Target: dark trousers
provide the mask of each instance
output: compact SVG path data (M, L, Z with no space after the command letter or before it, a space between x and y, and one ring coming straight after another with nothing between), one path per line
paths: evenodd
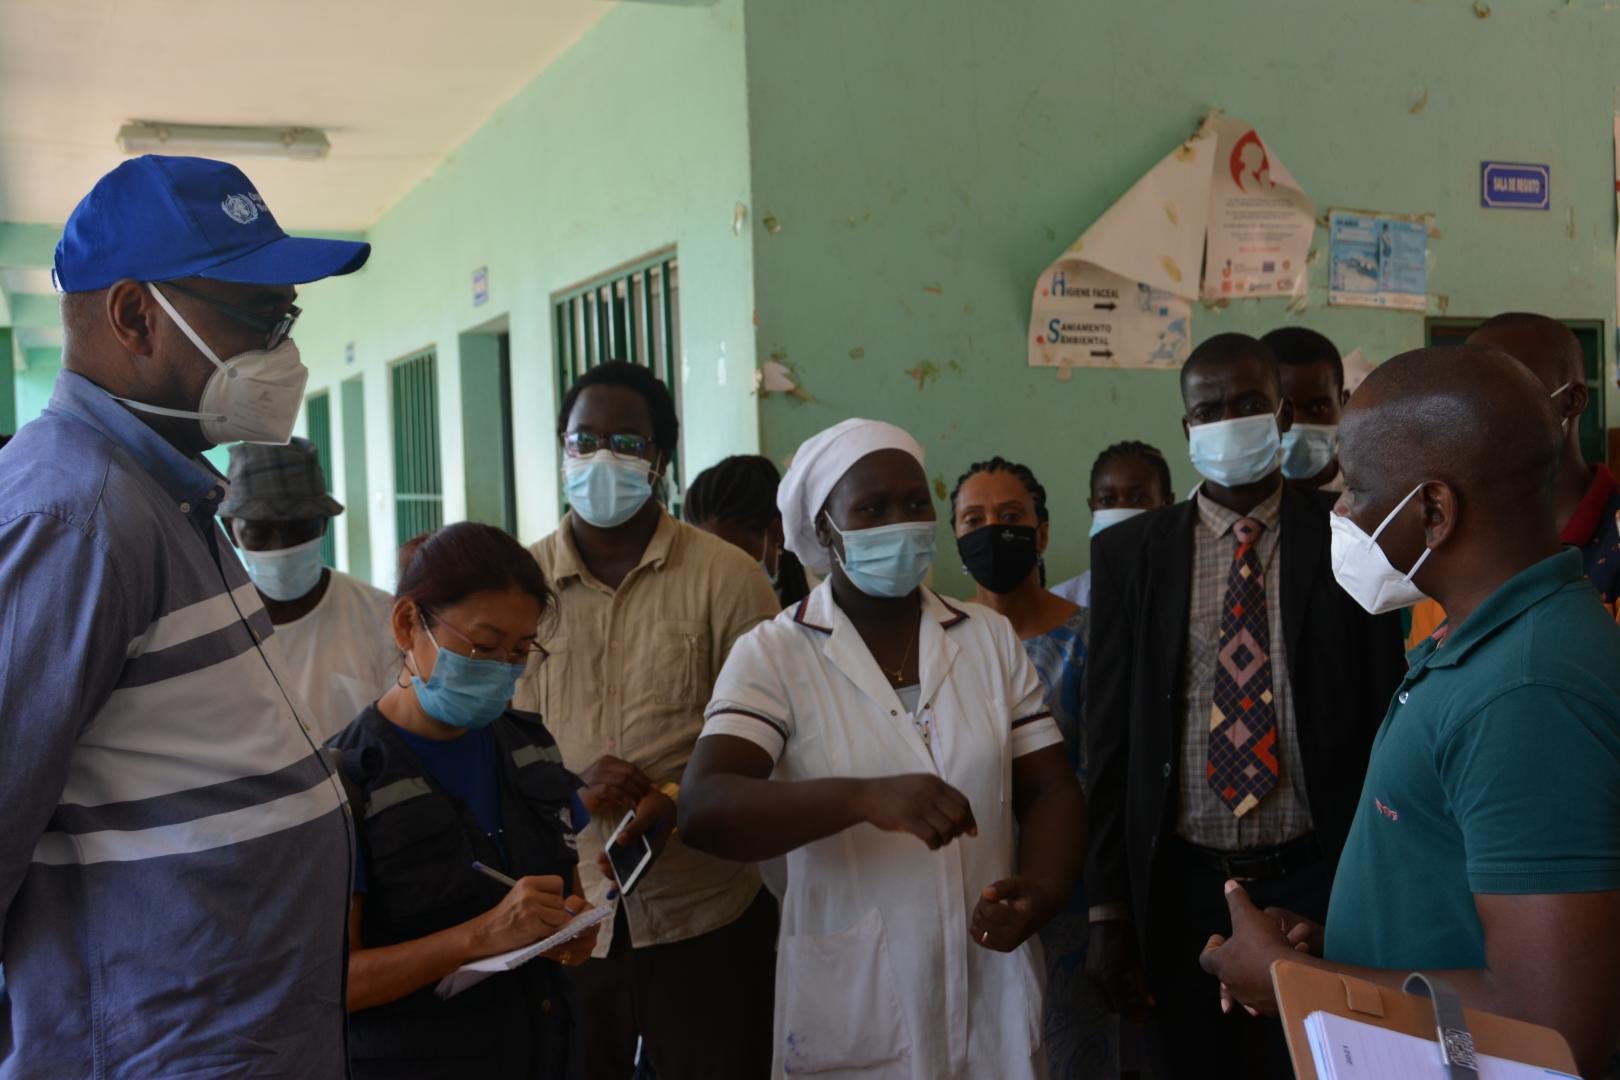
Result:
M1183 1080L1187 1078L1231 1078L1235 1080L1288 1080L1294 1076L1280 1023L1275 1018L1253 1018L1237 1005L1229 1015L1220 1013L1218 982L1199 967L1199 954L1210 935L1232 933L1224 890L1225 875L1176 838L1165 837L1154 872L1152 927L1146 960L1148 980L1157 1005L1148 1013L1145 1048L1153 1080ZM1257 907L1281 906L1317 922L1324 921L1331 888L1331 877L1325 860L1283 878L1243 882Z
M750 906L734 923L691 940L633 949L623 907L616 917L614 941L608 956L571 969L577 1006L582 1018L586 1080L626 1080L632 1076L638 1036L659 1080L761 1080L769 1075L772 1052L773 1006L778 915L775 901L763 888Z

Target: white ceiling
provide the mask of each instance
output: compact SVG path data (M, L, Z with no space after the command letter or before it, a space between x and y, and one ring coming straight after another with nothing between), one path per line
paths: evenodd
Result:
M0 0L0 221L61 223L98 177L124 159L114 140L121 123L136 119L182 123L304 126L326 130L333 148L327 159L310 163L253 158L239 161L285 228L364 230L533 77L569 48L613 5L607 0L273 0Z

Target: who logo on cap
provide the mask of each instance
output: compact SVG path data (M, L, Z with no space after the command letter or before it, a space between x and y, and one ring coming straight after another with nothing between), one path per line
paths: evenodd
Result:
M101 178L71 214L55 252L53 280L59 292L86 292L105 288L122 279L164 282L193 276L243 284L296 285L358 270L370 256L369 243L287 236L250 180L232 164L204 158L147 155L128 160Z

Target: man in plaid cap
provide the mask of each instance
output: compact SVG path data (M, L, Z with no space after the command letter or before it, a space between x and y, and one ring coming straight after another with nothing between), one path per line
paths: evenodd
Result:
M285 446L242 442L230 448L229 489L219 514L267 611L298 691L308 706L311 730L322 741L336 734L385 691L399 671L400 656L387 635L393 599L384 592L352 576L322 565L322 542L332 519L344 509L329 493L316 448L306 439L295 437Z

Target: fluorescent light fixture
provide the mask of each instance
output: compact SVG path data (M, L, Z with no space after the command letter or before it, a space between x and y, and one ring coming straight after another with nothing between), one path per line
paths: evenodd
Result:
M150 153L232 157L255 156L311 160L326 158L331 147L325 133L314 129L291 127L214 126L136 121L123 125L117 136L118 145L127 155Z

